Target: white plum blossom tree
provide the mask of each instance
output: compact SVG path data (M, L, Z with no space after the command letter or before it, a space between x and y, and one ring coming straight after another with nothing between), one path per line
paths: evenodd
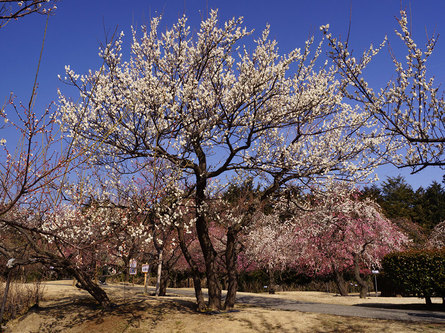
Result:
M275 289L274 272L282 270L291 267L295 267L300 252L298 235L295 231L295 226L291 221L287 220L279 222L280 219L279 214L271 214L267 215L259 211L254 217L255 223L249 227L249 231L245 237L245 256L258 267L266 269L269 276L269 281L268 290L271 294L275 293Z
M442 89L427 72L427 62L432 54L436 44L438 36L434 35L427 40L424 51L417 45L408 26L406 11L400 11L400 18L397 19L400 29L395 31L407 50L407 54L404 60L400 60L391 52L394 65L396 78L391 80L380 90L374 89L369 85L363 72L373 58L383 47L388 42L386 37L378 49L372 46L362 54L361 59L356 59L352 54L350 45L335 38L330 34L327 27L321 27L328 40L332 49L331 56L337 66L342 79L341 83L342 91L346 96L363 104L365 109L372 113L393 140L397 140L401 149L399 154L392 155L388 154L387 158L399 167L411 167L413 174L429 166L444 166L445 130L445 101Z
M445 221L443 221L435 226L431 233L427 243L427 247L430 248L440 248L445 247Z
M44 15L49 14L54 11L57 7L54 3L58 0L26 0L22 1L18 0L0 0L0 29L4 27L6 24L12 20L17 20L33 13L44 14Z
M111 157L118 162L151 158L166 160L183 174L188 194L195 207L195 227L204 258L209 295L209 309L221 309L221 289L216 272L216 252L209 235L209 222L205 212L209 182L237 172L246 172L265 183L265 197L295 179L305 184L321 177L356 178L368 175L379 160L372 152L385 140L369 121L370 116L367 110L361 111L344 101L340 82L336 80L337 70L320 61L323 43L313 48L314 38L309 39L302 49L296 49L283 56L279 55L276 41L269 40L269 26L248 47L240 43L253 33L242 27L242 19L233 19L219 25L216 11L211 11L208 19L203 20L199 30L193 35L185 16L164 32L159 32L160 18L153 19L149 28L143 27L141 36L134 30L130 57L126 61L122 53L123 34L100 51L106 67L83 75L77 74L67 65L66 80L80 91L80 102L75 102L61 93L59 100L59 118L66 135L72 137L81 145L97 143L97 152L91 158L99 162Z

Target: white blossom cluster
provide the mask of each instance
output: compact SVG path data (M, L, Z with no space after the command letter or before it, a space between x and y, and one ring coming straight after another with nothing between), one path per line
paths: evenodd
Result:
M388 159L399 166L411 166L414 172L431 165L444 166L445 120L445 100L439 85L435 84L434 78L427 75L427 61L432 54L437 41L437 36L433 35L427 42L424 51L415 43L408 27L407 14L401 10L401 16L398 20L400 31L396 30L396 34L403 43L407 51L406 57L401 61L392 53L392 60L394 64L396 79L390 81L379 92L370 88L363 75L363 70L367 67L371 60L383 47L386 42L386 36L383 43L375 50L372 46L363 53L360 60L356 60L350 53L348 45L332 37L327 28L323 27L323 31L329 40L332 48L332 57L337 65L342 78L342 91L350 98L359 102L374 115L389 136L393 137L394 143L402 148L399 154L386 154Z
M75 254L74 260L80 265L87 267L91 266L92 258L104 258L109 263L118 261L122 257L137 249L142 252L146 251L151 247L152 237L152 227L144 221L147 214L146 206L141 209L140 201L144 201L137 191L141 189L131 180L125 181L117 173L109 172L104 180L100 174L87 174L80 177L72 184L66 184L63 189L64 196L68 201L47 215L41 229L50 243L55 243L66 255Z
M445 247L445 221L442 222L436 225L432 231L427 243L427 247L432 248L437 248L437 249Z
M84 146L95 147L89 151L99 156L113 156L120 158L154 157L167 160L187 173L212 180L229 170L248 170L275 175L280 173L290 178L301 178L326 175L334 173L341 177L366 177L380 160L373 153L385 139L375 128L375 123L368 122L369 114L344 102L340 81L336 80L336 69L323 64L318 67L318 58L322 51L323 41L311 52L314 38L306 42L304 49L296 49L283 56L279 55L276 41L269 40L269 26L255 41L256 46L251 53L239 41L252 33L241 27L242 19L232 19L219 28L216 10L212 11L208 19L204 20L196 36L192 36L184 16L170 29L159 33L160 18L153 19L150 28L143 28L141 37L133 30L132 54L130 60L124 62L122 54L123 34L115 41L109 43L100 53L106 65L99 70L80 76L67 65L66 80L80 89L81 102L76 103L59 93L59 120L66 132Z
M14 19L16 20L32 13L49 14L57 9L56 3L55 5L56 0L26 0L22 1L12 0L2 0L0 7L1 18L0 23L0 28L4 27L10 20Z
M258 212L254 218L256 222L255 227L250 230L246 237L246 257L258 266L270 270L282 270L292 265L299 254L297 237L294 225L289 221L285 221L281 223L277 222L278 216L274 214L266 215L262 213Z

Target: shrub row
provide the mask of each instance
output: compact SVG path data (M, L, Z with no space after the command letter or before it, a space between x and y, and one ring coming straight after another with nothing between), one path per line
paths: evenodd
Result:
M445 297L445 248L437 250L411 250L389 254L383 259L382 264L383 270L386 278L389 279L396 289L400 291L402 294L416 296L425 298L427 304L431 304L431 297Z

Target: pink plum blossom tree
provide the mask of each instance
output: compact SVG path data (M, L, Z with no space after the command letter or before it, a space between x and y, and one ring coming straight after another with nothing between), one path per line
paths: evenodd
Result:
M336 185L324 193L311 198L310 208L296 218L296 232L303 250L299 257L300 264L318 274L334 273L339 290L343 296L346 292L342 280L341 273L352 268L356 279L361 288L360 297L367 297L367 282L362 278L361 271L380 266L381 259L389 252L403 249L409 242L407 236L403 233L383 215L379 206L369 198L360 199L357 192L355 193Z

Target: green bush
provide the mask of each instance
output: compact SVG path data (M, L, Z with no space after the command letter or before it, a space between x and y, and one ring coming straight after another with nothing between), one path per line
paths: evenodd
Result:
M401 252L392 253L384 257L382 264L385 275L403 295L411 295L425 298L427 304L431 304L431 297L436 296L441 297L445 297L445 248L438 250L412 250Z

